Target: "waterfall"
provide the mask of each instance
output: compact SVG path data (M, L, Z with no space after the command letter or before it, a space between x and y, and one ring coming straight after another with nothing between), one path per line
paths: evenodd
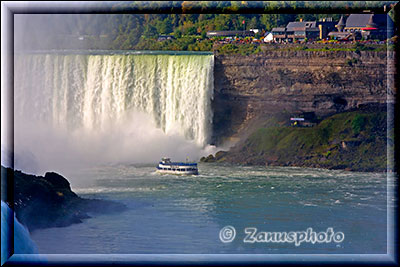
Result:
M150 114L158 127L166 133L178 132L187 139L194 140L198 144L203 146L207 144L212 120L212 115L210 104L213 93L213 55L66 55L40 54L16 56L15 65L15 71L21 78L15 80L15 98L18 103L16 113L20 115L47 121L51 121L54 125L72 130L81 127L88 130L107 130L108 122L120 119L127 110L134 109Z
M95 135L104 135L95 146L103 146L109 132L124 132L127 128L136 133L136 142L140 142L137 134L146 135L149 122L166 136L181 137L201 148L205 147L209 142L212 120L211 102L213 95L213 78L214 56L209 54L203 55L188 54L180 55L154 54L65 54L42 53L38 54L20 54L15 56L14 67L14 111L17 139L22 143L39 128L45 131L57 132L59 140L63 136L93 136L86 142L94 142ZM125 142L121 136L107 141L118 142ZM138 114L146 117L138 120ZM31 143L37 142L32 138Z

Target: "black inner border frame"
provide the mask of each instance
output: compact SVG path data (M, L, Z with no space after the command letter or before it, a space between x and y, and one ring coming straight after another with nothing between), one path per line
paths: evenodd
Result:
M317 1L314 7L293 7L289 1L247 1L235 11L225 7L218 7L217 3L206 8L200 1L188 1L191 9L182 9L182 1L149 1L158 3L157 7L150 7L148 1L124 2L88 2L72 2L33 2L21 4L14 2L2 2L2 29L4 23L5 32L2 32L2 75L5 79L2 95L6 100L2 103L7 103L5 119L8 127L0 130L11 152L8 156L11 163L10 167L14 169L14 157L13 153L14 143L14 14L274 14L278 13L291 14L336 14L365 13L386 14L390 11L390 7L366 7L362 5L366 1L357 1L350 5L344 1L334 4L335 1L325 1L333 4L328 8L322 8ZM228 261L198 261L186 260L161 261L156 259L152 261L133 261L128 263L124 261L107 262L95 261L74 261L68 264L68 260L51 262L51 265L97 266L156 265L250 265L261 265L260 261L232 262L229 258L230 254L225 254ZM1 190L2 199L8 203L11 209L14 209L14 198L13 175L7 175ZM320 261L316 260L299 262L294 260L265 262L271 265L321 265L337 265L332 261L324 261L323 255ZM393 109L389 111L394 117L394 126L395 136L400 137L400 119L399 94L396 94ZM400 157L399 138L396 138L394 148L395 190L397 187L398 168L397 161ZM394 89L396 93L400 83L400 76L397 71L400 66L400 62L397 55L394 60ZM373 265L378 262L361 260L340 261L340 264L363 265ZM393 261L379 262L379 265L394 266L398 265L398 255L394 254ZM14 253L14 239L9 237L8 245L11 249L8 256L11 257ZM396 254L398 244L398 231L394 227L394 250ZM400 13L398 1L393 8L398 21ZM14 237L13 217L7 222L12 226L8 234ZM3 266L18 266L21 262L7 261ZM37 262L24 261L24 266L40 266ZM395 46L395 53L399 56L399 42ZM396 211L393 218L397 226L398 215ZM396 207L398 196L396 190L394 194ZM239 3L243 1L230 1ZM272 7L271 4L275 4L280 3Z

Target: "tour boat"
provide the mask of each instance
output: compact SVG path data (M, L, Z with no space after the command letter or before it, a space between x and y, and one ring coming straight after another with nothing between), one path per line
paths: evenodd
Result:
M197 175L198 173L197 163L191 162L185 162L187 163L181 162L171 162L170 158L162 158L157 167L157 173L163 174L167 174L188 175Z

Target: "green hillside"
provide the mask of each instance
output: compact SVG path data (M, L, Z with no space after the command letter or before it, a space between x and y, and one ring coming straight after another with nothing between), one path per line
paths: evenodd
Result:
M260 128L253 133L241 144L235 147L228 153L220 153L215 160L254 165L270 165L316 167L335 169L346 169L358 171L385 171L387 166L386 140L387 126L387 115L386 111L371 112L370 110L360 110L332 115L324 119L317 125L313 127L293 127L276 123L270 127ZM393 138L388 138L388 143L392 144Z

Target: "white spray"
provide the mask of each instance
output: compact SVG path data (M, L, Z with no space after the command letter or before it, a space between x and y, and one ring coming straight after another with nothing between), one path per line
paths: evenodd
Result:
M74 164L90 164L110 162L129 162L133 163L154 162L160 157L166 155L184 159L188 156L196 160L199 156L211 152L208 145L212 119L211 100L213 96L213 55L93 55L27 54L15 56L14 100L15 114L15 149L17 161L21 162L20 169L29 169L21 154L33 154L41 170L45 168L59 169L63 167L70 167Z

